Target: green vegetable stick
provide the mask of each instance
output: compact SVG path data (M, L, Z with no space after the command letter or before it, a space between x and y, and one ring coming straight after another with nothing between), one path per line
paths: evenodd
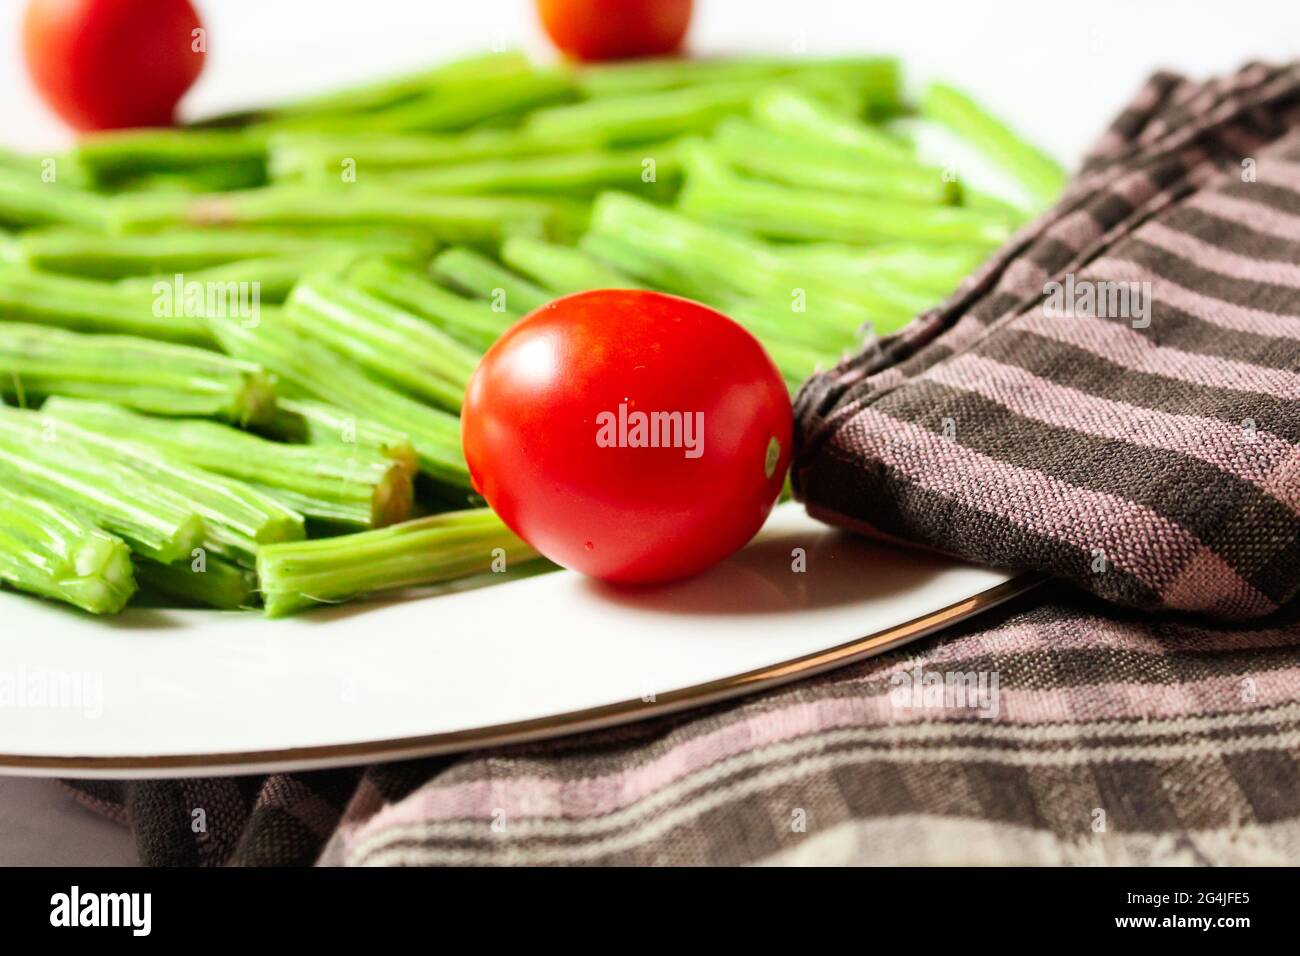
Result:
M265 226L288 227L352 226L392 226L418 228L444 242L496 241L512 232L541 233L557 213L557 206L535 199L518 197L454 196L425 196L377 186L359 184L327 189L287 183L256 190L199 196L149 195L122 196L115 200L111 218L116 228L126 232L155 231L164 227L189 226ZM274 254L285 251L282 245L250 254ZM215 264L212 258L201 264Z
M15 398L60 395L113 402L160 415L214 417L240 424L255 424L271 420L274 413L273 381L259 366L205 350L126 336L88 335L23 323L0 323L0 394Z
M537 138L563 139L575 143L626 143L663 140L692 133L708 132L722 117L746 111L754 96L770 84L767 79L708 84L634 96L602 97L575 104L538 110L529 116L522 128ZM812 74L800 80L801 88L807 88L848 108L856 105L855 92L845 82L833 76Z
M513 299L494 297L490 303L469 300L436 285L426 276L382 260L372 260L357 264L347 275L349 282L432 322L453 338L478 351L485 351L519 316L511 309L515 304Z
M773 57L727 58L647 58L589 65L578 71L575 82L589 96L618 96L639 95L706 83L743 81L775 77L791 68L789 59Z
M726 298L728 290L723 286L704 277L699 269L683 267L680 263L663 258L624 237L593 231L586 234L579 242L579 248L590 257L647 287L714 305L721 299Z
M266 136L251 130L202 130L179 128L175 129L135 129L96 133L81 139L68 155L70 159L88 172L99 183L111 183L141 173L184 171L220 165L251 165L264 168L267 148Z
M645 59L587 66L577 72L576 83L589 96L631 96L684 87L741 81L775 83L790 75L827 74L839 77L845 82L868 93L870 101L879 108L895 108L899 102L901 73L897 59L881 57L854 57L823 59L780 57L730 57L713 59Z
M822 102L795 89L776 87L761 91L755 98L751 108L754 118L761 126L804 143L811 149L820 146L833 147L867 161L905 163L914 161L913 151L905 144L883 131L829 108Z
M434 258L431 268L436 277L468 294L500 303L503 310L519 314L530 312L549 301L553 296L541 288L498 264L480 253L465 247L452 247L440 253Z
M601 288L640 288L639 284L618 272L600 263L580 250L522 236L508 238L501 246L501 256L506 264L559 295Z
M128 175L104 184L104 188L110 188L120 194L159 193L188 194L204 194L257 188L267 184L266 162L259 160L211 164L182 170L147 171Z
M524 55L516 50L474 55L445 63L429 69L360 85L308 98L263 112L259 118L265 120L324 117L330 119L351 114L367 114L388 108L422 94L443 89L472 89L474 85L497 76L523 73L531 70L532 66Z
M569 73L562 69L533 68L522 73L507 73L454 89L437 89L381 112L372 114L362 122L361 128L397 132L420 131L437 132L461 130L476 124L521 113L540 106L571 98L573 86Z
M1040 208L1054 203L1065 186L1067 175L1059 163L1021 138L1005 124L987 112L969 96L946 84L934 83L927 88L921 103L921 114L946 126L983 153L1017 180Z
M959 192L956 182L946 179L942 170L921 165L912 160L865 161L833 146L816 145L765 130L739 118L729 118L720 124L711 143L722 158L747 173L793 186L924 203L944 204L954 202Z
M699 270L687 270L679 262L660 259L644 247L605 234L591 233L582 240L581 247L588 253L652 287L708 304L744 325L770 349L781 344L809 350L823 357L833 356L854 344L853 329L863 320L845 321L837 315L823 322L815 303L811 312L794 312L789 304L781 305L753 300L730 292L717 283L710 283Z
M224 287L231 283L256 284L260 303L282 304L295 284L305 276L317 272L343 269L368 252L356 249L340 248L313 253L244 259L196 270L188 270L183 275L183 282ZM148 276L131 276L118 281L116 288L138 294L155 290L160 282L166 285L174 285L175 275L156 274ZM204 342L212 341L210 334L205 326L198 331ZM4 288L4 271L0 266L0 297ZM101 283L86 283L102 288ZM156 295L150 294L149 301L154 301ZM164 333L155 337L167 338Z
M255 488L163 458L159 450L132 440L132 436L108 435L80 427L76 422L43 410L40 414L0 408L0 429L33 442L52 440L61 441L85 456L115 462L140 474L140 478L202 517L204 527L203 548L251 567L259 543L301 539L304 535L302 517Z
M372 419L360 417L347 410L331 404L310 399L283 399L278 404L280 412L295 419L294 424L285 426L286 433L291 433L310 444L335 445L356 445L374 450L398 463L413 476L419 469L419 461L408 435Z
M84 517L124 540L133 551L167 563L190 558L193 550L203 544L204 526L200 516L168 489L153 486L139 471L117 462L87 454L73 443L57 440L57 428L50 432L50 440L33 441L28 435L6 428L0 429L0 488L34 495ZM24 413L40 419L38 413Z
M408 518L412 502L410 473L396 462L374 450L362 447L295 445L274 442L219 423L201 420L150 418L102 403L71 402L56 398L46 402L50 417L125 443L145 446L160 453L168 459L246 483L256 489L263 508L268 495L283 515L286 508L312 518L355 527L378 527Z
M255 608L260 604L257 575L255 571L213 556L206 556L201 562L195 561L163 564L142 558L135 562L136 575L142 585L163 595L196 605L231 611Z
M536 553L505 526L488 508L432 515L379 530L301 543L267 546L259 555L258 569L267 615L275 618L321 603L336 603L365 593L445 582L536 559Z
M480 354L457 341L433 324L330 275L317 274L297 284L286 305L286 315L301 335L317 339L388 383L449 410L457 413Z
M114 614L122 609L136 589L128 547L118 538L104 531L77 513L0 484L0 579L17 589L68 603L94 614Z
M1005 199L963 185L960 190L962 205L977 209L982 209L1003 215L1009 223L1016 227L1025 223L1029 218L1029 214L1021 207Z
M0 264L0 311L7 318L88 333L129 335L177 343L203 346L214 341L201 321L160 307L159 297L152 291L153 282L129 288L68 276L39 272L16 265Z
M804 268L794 267L766 245L749 236L721 230L623 194L607 193L598 198L593 211L592 232L615 237L646 255L671 264L702 289L715 288L706 300L760 297L789 309L799 298L819 306L807 315L806 321L828 320L836 330L853 329L865 321L887 322L909 318L933 299L886 281L856 276L850 281Z
M383 184L419 193L430 192L442 194L551 193L566 195L590 195L607 188L619 188L631 191L665 191L675 183L679 170L672 144L649 144L640 149L616 151L597 149L535 157L488 160L385 175Z
M67 225L98 231L109 225L111 201L101 196L57 181L47 183L40 173L0 168L0 225L25 227L37 225ZM54 170L57 178L57 161Z
M223 318L212 321L214 331L226 352L263 366L310 397L342 406L409 436L426 473L457 488L469 488L469 478L460 445L459 418L430 407L380 384L351 362L321 344L299 335L282 315L265 316L253 329Z
M63 230L31 231L19 238L17 252L22 262L33 269L104 279L116 279L133 276L160 276L164 278L247 259L292 255L307 256L336 255L345 251L414 258L424 252L414 240L387 233L367 238L311 238L305 235L254 229L176 229L152 235L101 235Z
M361 132L346 134L317 132L276 134L269 142L269 171L275 181L342 182L345 175L354 173L359 182L373 175L490 160L527 157L572 149L566 144L537 139L514 130L480 129L450 135Z
M733 177L726 181L690 177L678 203L682 211L724 225L749 230L768 237L789 240L826 240L856 243L867 243L896 240L934 243L955 242L998 245L1011 235L1012 228L1001 215L962 207L926 205L781 186Z
M951 290L963 278L971 273L989 254L987 246L952 244L928 245L898 243L864 246L830 243L809 243L782 247L780 255L800 269L816 274L836 275L843 282L865 281L872 278L883 279L919 290L942 294Z

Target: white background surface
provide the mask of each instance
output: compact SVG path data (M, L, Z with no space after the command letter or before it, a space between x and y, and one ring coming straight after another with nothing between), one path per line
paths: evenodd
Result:
M1292 0L1247 3L1101 0L1081 4L1032 0L999 3L889 0L699 0L689 46L701 53L805 51L809 53L874 52L901 55L911 76L951 78L1015 121L1021 131L1071 163L1152 69L1169 66L1199 76L1233 69L1246 59L1291 59L1300 47L1300 4ZM412 67L495 44L546 50L527 0L198 0L211 36L207 67L186 106L191 116ZM108 824L92 819L52 782L0 780L0 863L129 862L129 844ZM58 148L67 137L42 109L27 84L17 40L21 0L0 0L0 142L25 148Z
M1199 76L1233 69L1249 58L1288 60L1300 51L1300 4L1292 0L1084 0L1002 0L696 0L697 12L687 44L694 52L875 52L901 55L912 76L951 78L1018 122L1025 132L1064 159L1074 159L1154 68L1171 67ZM549 55L529 0L195 0L209 29L209 61L186 106L191 115L267 101L286 95L418 66L499 43ZM58 124L46 116L27 85L16 37L21 0L0 0L0 142L45 147L64 141Z

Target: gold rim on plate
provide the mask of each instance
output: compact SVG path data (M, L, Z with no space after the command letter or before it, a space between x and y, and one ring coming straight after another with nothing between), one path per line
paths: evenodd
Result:
M843 644L736 675L658 694L651 700L634 699L544 717L444 733L339 744L285 748L260 751L132 756L41 756L0 754L0 771L39 771L46 775L140 776L155 771L176 777L178 770L215 776L254 772L254 768L272 768L276 771L324 768L432 756L530 742L634 722L763 690L862 660L929 634L998 605L1036 586L1042 579L1032 574L1009 580L963 600L894 627Z

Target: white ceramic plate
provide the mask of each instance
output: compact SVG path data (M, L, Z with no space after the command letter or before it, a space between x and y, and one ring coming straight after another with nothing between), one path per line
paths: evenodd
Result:
M252 614L139 608L105 621L10 592L0 593L4 654L0 670L0 773L148 778L332 766L432 754L614 725L783 683L899 646L1005 599L1031 585L1029 580L923 553L873 544L815 523L795 504L780 506L758 538L730 560L692 581L645 590L616 590L563 571L473 590L342 606L273 622ZM799 548L807 570L797 571Z

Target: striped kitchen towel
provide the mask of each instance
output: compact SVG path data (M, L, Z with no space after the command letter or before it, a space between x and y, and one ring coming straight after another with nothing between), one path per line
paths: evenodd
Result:
M1228 78L1203 84L1158 74L1105 134L1059 204L1013 240L945 303L898 333L807 383L798 397L794 488L814 517L862 531L943 551L981 562L1064 577L1118 604L1248 618L1271 613L1300 590L1300 67L1252 65Z
M1296 864L1300 855L1300 606L1285 619L1243 627L1207 626L1118 610L1065 585L1052 585L923 643L744 701L559 741L356 769L224 779L73 783L83 802L133 827L143 863L158 865L328 865L1135 864Z

